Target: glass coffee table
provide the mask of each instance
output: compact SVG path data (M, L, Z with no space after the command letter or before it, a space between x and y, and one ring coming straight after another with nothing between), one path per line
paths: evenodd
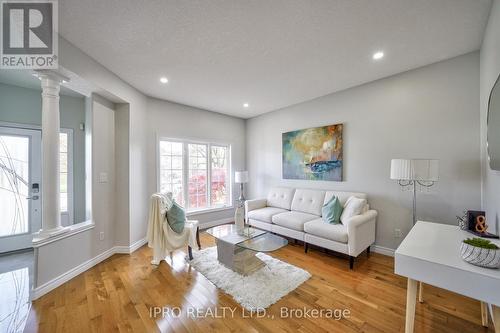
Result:
M256 271L265 265L263 261L254 255L259 252L271 252L279 249L287 245L288 241L284 238L273 234L269 232L250 227L240 228L233 224L227 224L214 227L206 230L207 233L213 236L216 240L218 261L226 267L242 275L249 275Z

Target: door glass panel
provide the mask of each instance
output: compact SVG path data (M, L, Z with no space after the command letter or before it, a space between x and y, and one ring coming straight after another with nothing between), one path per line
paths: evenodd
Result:
M0 135L0 232L0 236L8 236L25 233L29 232L28 205L28 200L27 200L29 188L29 138L18 136Z

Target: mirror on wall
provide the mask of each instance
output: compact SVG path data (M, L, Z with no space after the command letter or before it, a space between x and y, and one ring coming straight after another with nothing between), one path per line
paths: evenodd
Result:
M0 212L0 236L13 237L38 231L41 226L41 189L43 185L41 179L41 136L42 104L40 80L29 71L23 70L0 70ZM60 205L62 226L68 226L86 221L86 125L86 96L62 85L60 94Z
M487 132L487 146L489 163L491 170L500 170L500 81L500 75L492 89L489 100L488 109Z

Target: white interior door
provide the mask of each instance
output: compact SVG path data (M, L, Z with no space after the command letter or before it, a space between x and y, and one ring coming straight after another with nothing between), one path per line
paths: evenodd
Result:
M32 233L39 231L41 226L41 131L37 130L0 126L0 253L32 247Z

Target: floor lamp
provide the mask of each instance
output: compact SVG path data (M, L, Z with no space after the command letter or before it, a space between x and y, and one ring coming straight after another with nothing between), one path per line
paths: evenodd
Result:
M424 187L432 187L437 180L438 182L439 161L434 159L391 159L391 179L396 180L400 186L405 187L411 186L413 191L413 225L415 225L417 217L416 216L416 188L417 184Z

